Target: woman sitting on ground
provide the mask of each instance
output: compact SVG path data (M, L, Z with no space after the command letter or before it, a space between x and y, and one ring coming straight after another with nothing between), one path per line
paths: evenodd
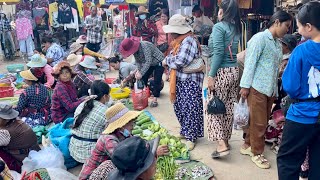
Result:
M85 56L83 61L79 63L80 64L76 67L77 71L76 70L77 75L75 77L73 81L76 87L78 97L87 96L88 96L88 90L89 90L92 83L95 79L93 75L91 73L92 70L97 69L97 67L95 64L95 60L93 57L89 56Z
M50 109L51 101L48 90L47 89L43 84L39 83L39 82L38 78L34 75L34 69L30 69L25 71L20 72L21 77L24 78L24 81L28 86L22 94L20 95L18 104L16 110L19 112L20 116L24 122L26 122L29 126L33 128L40 125L46 126L51 120L50 113Z
M45 50L46 54L47 63L53 67L59 63L59 62L63 61L65 57L65 53L63 48L59 45L53 42L53 38L45 37L42 39L42 43L44 47L44 52Z
M90 91L91 95L95 95L97 97L94 99L90 99L89 101L81 103L76 110L74 115L75 119L74 125L72 129L72 135L69 147L70 153L73 158L77 161L81 163L85 163L86 159L90 157L91 152L94 148L99 137L105 128L107 124L107 120L105 115L107 108L105 104L109 101L109 97L110 87L104 82L100 80L97 80L92 83Z
M52 75L53 69L50 65L47 64L47 60L44 58L39 54L34 54L31 58L31 59L27 65L29 67L34 69L35 73L35 75L39 80L42 84L44 84L47 88L52 89L54 88L55 79L54 78Z
M122 60L117 54L116 56L109 59L110 66L114 68L115 70L119 70L119 78L114 81L114 83L119 83L123 85L125 85L131 82L132 79L134 78L137 68L134 64L122 61ZM132 85L134 84L132 83L131 83Z
M39 151L41 149L37 143L37 138L31 127L24 122L16 119L20 113L13 109L11 105L5 104L0 104L0 138L1 136L0 145L0 156L7 164L10 170L18 171L20 174L21 170L22 162L28 155L31 150Z
M101 177L107 178L109 180L129 179L132 180L148 180L153 178L156 172L157 160L157 153L156 151L158 147L159 143L159 137L151 141L147 141L139 137L133 136L119 143L118 146L114 150L111 160L107 160L102 164L108 164L108 168L107 172L102 172L101 176L95 177L90 176L90 180L101 179ZM131 154L131 157L126 155ZM129 168L132 171L128 171Z
M133 129L135 119L139 116L141 112L137 111L131 111L127 108L121 103L118 103L108 109L106 113L106 116L109 124L101 136L100 136L94 149L92 150L91 155L83 166L82 170L80 173L79 178L80 180L92 179L104 179L110 171L110 163L106 160L110 160L113 154L115 147L122 141L130 137L132 137L131 133ZM159 155L166 155L169 151L167 146L162 146L158 148L157 153Z
M74 112L77 107L84 101L84 98L77 99L77 91L72 79L72 78L77 75L73 72L69 63L65 61L63 61L58 64L53 73L53 75L58 81L54 90L52 97L52 105L51 107L52 119L55 123L59 123L70 117L74 117Z

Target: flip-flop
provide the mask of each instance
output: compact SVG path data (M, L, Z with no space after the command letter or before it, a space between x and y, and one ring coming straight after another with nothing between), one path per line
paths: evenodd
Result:
M211 154L211 157L214 159L229 155L230 154L230 150L226 149L228 150L226 150L219 152L216 150Z
M154 101L152 103L151 101L150 107L157 107L158 106L158 102Z

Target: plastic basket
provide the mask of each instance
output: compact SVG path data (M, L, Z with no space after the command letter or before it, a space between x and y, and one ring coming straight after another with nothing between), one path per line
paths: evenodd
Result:
M110 95L113 99L121 99L128 98L130 96L131 90L128 88L122 88L124 89L118 88L111 88Z
M11 64L13 65L8 65L7 68L8 72L12 73L16 73L24 70L24 64Z
M13 97L14 95L14 88L12 87L0 87L0 98L9 97Z
M140 111L146 108L147 106L148 108L148 93L146 89L142 90L137 93L133 90L132 93L133 108Z

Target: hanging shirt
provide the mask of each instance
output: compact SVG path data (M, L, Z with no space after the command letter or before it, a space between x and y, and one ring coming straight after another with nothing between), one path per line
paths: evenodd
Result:
M72 12L72 7L71 7L69 2L68 2L62 1L64 2L59 2L58 5L58 22L61 24L68 24L72 22L74 22L74 18Z
M116 15L113 20L114 20L114 26L118 27L117 28L116 32L115 33L115 37L122 37L124 36L124 32L123 21L122 16L119 14L120 15Z
M49 22L49 16L45 8L33 8L32 12L34 19L36 28L35 26L36 31L37 30L49 30L48 20Z
M83 3L84 18L86 18L89 14L90 16L90 7L94 5L91 1L87 1Z
M23 40L27 39L29 35L33 36L33 30L32 25L30 19L26 18L20 18L16 20L16 29L17 39L19 40Z
M58 14L58 3L56 2L49 4L49 19L50 25L54 27L58 27L59 25L58 20L57 22Z
M79 25L78 18L78 14L76 9L72 8L72 12L74 19L74 21L69 24L64 24L64 30L68 29L66 28L71 29L76 29L76 32L79 32Z
M83 9L84 7L82 0L75 0L76 4L77 4L77 8L79 13L80 18L82 19L84 15Z

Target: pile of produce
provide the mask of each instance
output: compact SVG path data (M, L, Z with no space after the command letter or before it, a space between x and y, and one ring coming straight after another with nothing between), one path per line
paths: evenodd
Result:
M142 112L140 116L138 117L136 121L136 125L133 130L132 133L134 135L139 136L147 140L151 140L159 136L160 136L160 145L167 145L169 148L170 152L170 156L171 156L175 159L189 159L189 155L187 146L183 143L182 144L181 140L176 137L169 134L167 130L161 127L158 123L154 123L149 116Z

